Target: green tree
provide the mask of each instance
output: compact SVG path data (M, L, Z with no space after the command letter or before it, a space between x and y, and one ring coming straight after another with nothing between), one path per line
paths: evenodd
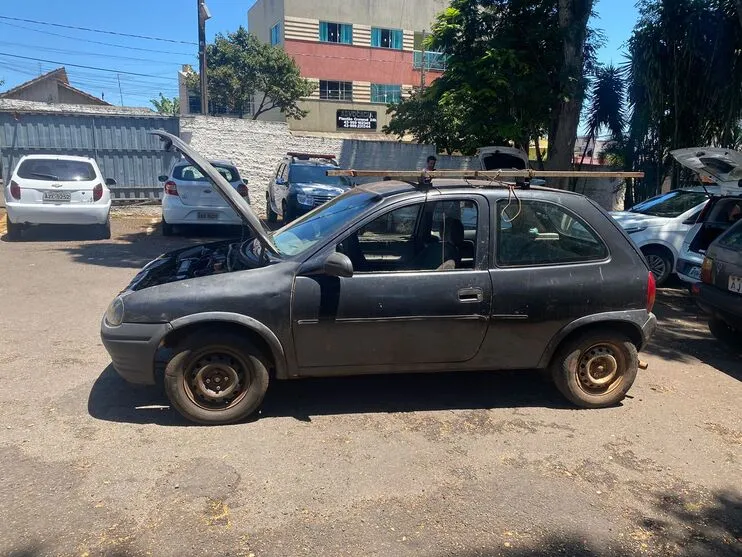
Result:
M169 98L164 96L162 93L159 93L159 99L151 99L150 102L159 114L176 116L180 114L180 103L178 97Z
M669 150L700 145L714 145L731 148L739 144L739 122L742 118L742 56L742 32L736 0L642 0L639 5L640 17L629 41L629 60L626 69L631 115L626 154L627 163L646 174L636 193L640 199L656 193L665 177L670 173L674 186L679 185L680 173L677 165L673 166Z
M452 0L450 7L440 14L427 41L427 48L440 50L448 57L445 74L423 91L417 91L410 98L388 108L392 118L385 131L399 136L412 135L418 141L435 143L439 148L449 151L457 150L469 155L483 145L512 141L515 145L527 150L530 142L546 135L552 124L554 98L560 94L563 57L560 49L562 33L558 22L559 8L557 0ZM590 31L584 45L583 59L586 69L593 65L595 48L601 37Z
M280 48L263 43L241 26L236 32L225 35L217 34L214 43L207 46L208 87L210 100L213 107L221 107L240 116L251 115L254 120L269 110L278 109L289 118L300 119L309 113L299 107L299 100L312 94L313 86L309 81L301 77L299 69L294 60ZM188 78L188 86L197 90L199 77L196 73L191 73Z

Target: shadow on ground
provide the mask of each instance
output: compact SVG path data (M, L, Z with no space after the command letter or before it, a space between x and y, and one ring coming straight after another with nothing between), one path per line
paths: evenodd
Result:
M278 381L272 382L257 418L293 417L297 420L311 422L311 416L364 413L391 413L438 410L525 407L573 408L561 396L538 372L519 371L515 372L473 372L364 376ZM110 365L102 373L94 384L89 396L88 411L92 417L103 420L132 423L155 423L161 425L192 425L171 408L162 387L140 387L127 384Z
M736 345L723 342L713 337L709 331L706 317L700 312L691 296L683 289L666 289L659 290L654 311L658 318L658 328L645 352L659 357L668 361L682 363L691 363L698 360L741 381L742 381L742 337Z

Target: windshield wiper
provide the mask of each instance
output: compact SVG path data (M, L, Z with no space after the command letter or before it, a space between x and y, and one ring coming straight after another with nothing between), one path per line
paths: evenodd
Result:
M47 178L51 180L60 180L58 176L50 174L43 173L31 172L30 174L34 176L42 177L43 178Z

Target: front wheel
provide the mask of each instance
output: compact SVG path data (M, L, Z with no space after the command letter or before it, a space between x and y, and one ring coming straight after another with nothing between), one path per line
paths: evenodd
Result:
M638 369L638 354L635 345L623 334L608 330L585 333L567 342L557 353L552 363L552 376L559 391L576 406L584 408L601 408L615 405L623 399L635 380Z
M257 410L268 388L269 376L264 356L243 337L235 334L206 333L202 331L184 339L175 350L175 354L165 369L165 390L173 406L186 418L196 423L212 425L233 423L245 419Z
M266 205L267 221L270 223L275 223L277 220L277 215L275 211L273 211L271 204L270 197L268 193L266 193Z

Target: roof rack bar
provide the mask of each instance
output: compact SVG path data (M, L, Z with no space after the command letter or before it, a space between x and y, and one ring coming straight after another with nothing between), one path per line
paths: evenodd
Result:
M288 152L286 156L297 157L301 157L319 159L334 159L338 158L334 155L328 154L302 153L304 152Z
M408 171L380 170L329 170L325 173L329 176L372 177L386 177L404 179L433 178L496 179L507 178L584 178L588 179L609 178L644 178L644 172L581 171L552 171L518 170L485 171L481 170L451 170L429 171L412 170Z

